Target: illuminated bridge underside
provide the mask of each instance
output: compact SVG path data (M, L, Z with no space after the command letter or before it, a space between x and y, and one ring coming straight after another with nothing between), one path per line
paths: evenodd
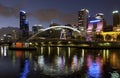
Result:
M120 35L120 32L102 32L100 33L103 37L105 42L106 41L107 41L106 37L109 35L111 37L110 41L117 41L117 39Z
M52 26L54 27L49 27L44 29L40 29L39 32L30 37L27 41L31 40L32 39L36 36L42 32L52 29L59 28L63 28L70 29L79 33L80 34L82 33L78 30L74 28L67 26Z

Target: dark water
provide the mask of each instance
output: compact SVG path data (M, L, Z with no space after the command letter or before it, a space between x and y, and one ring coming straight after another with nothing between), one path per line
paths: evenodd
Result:
M66 47L38 47L38 50L36 51L18 51L8 50L8 46L0 46L0 78L112 78L112 76L114 76L113 78L119 78L120 70L120 50L88 50L76 48Z

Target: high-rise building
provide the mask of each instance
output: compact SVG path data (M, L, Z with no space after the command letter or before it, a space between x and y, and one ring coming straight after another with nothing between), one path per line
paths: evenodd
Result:
M20 10L20 30L21 32L20 37L21 39L25 39L29 37L29 24L27 19L26 18L26 12L22 10Z
M117 27L118 24L119 26L120 22L120 15L118 11L116 10L112 12L113 16L113 26L116 27Z
M104 17L104 14L102 13L97 13L95 16L96 19L101 21L98 23L97 22L97 27L96 31L100 31L103 30L103 29L106 25L106 21Z
M78 29L81 30L86 30L88 24L88 20L89 12L87 9L83 9L79 11L78 14Z
M37 33L39 30L43 28L42 25L39 25L35 24L32 28L33 34Z

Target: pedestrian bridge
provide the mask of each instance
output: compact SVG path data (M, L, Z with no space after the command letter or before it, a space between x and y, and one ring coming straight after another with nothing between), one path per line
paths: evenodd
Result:
M35 34L28 39L27 40L27 41L31 40L36 36L42 32L52 29L69 29L78 33L79 34L81 34L81 31L80 31L75 28L68 26L51 26L53 27L44 28L46 29L41 29Z

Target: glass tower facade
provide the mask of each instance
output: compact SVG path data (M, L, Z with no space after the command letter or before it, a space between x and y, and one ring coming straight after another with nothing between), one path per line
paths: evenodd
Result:
M113 26L116 27L118 26L116 25L120 25L120 15L118 11L117 10L112 12L113 14Z
M29 24L27 19L26 18L26 12L22 10L20 10L20 31L21 31L20 35L21 33L20 38L23 39L27 39L29 36Z
M88 17L89 11L87 9L83 9L79 11L78 14L78 28L79 30L82 29L86 30L88 23Z

